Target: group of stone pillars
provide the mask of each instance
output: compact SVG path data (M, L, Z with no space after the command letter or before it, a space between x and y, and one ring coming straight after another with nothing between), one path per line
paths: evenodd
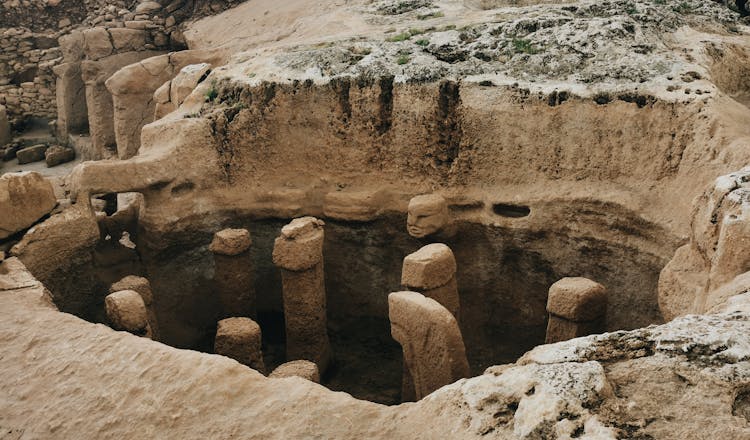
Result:
M470 374L465 348L459 324L460 304L456 278L457 265L452 250L444 244L430 244L405 257L403 262L401 284L406 291L390 293L388 301L392 337L403 347L402 401L418 400L438 389ZM291 361L277 368L269 377L299 376L317 382L331 360L331 348L327 332L326 303L323 260L324 222L312 217L302 217L284 226L274 244L273 262L281 270L286 336L286 355ZM216 233L209 248L214 255L216 288L224 319L218 323L214 352L231 358L265 374L261 343L261 327L250 318L255 316L256 310L250 249L252 243L249 232L243 229L226 229ZM584 278L564 278L550 287L547 306L549 314L546 342L551 343L603 331L608 298L604 286ZM127 277L112 286L111 293L106 299L106 309L113 327L144 336L158 338L158 327L153 309L153 296L147 279L138 277Z
M282 228L281 235L276 239L273 252L273 263L281 269L286 336L286 357L292 361L282 365L271 373L270 377L298 376L317 382L328 367L331 356L331 349L327 333L326 302L323 261L324 222L312 217L302 217L294 220ZM251 239L247 230L230 229L217 232L209 249L214 253L216 287L225 319L219 322L215 344L215 352L232 358L259 371L264 373L261 345L261 328L249 317L254 317L256 308L250 253Z

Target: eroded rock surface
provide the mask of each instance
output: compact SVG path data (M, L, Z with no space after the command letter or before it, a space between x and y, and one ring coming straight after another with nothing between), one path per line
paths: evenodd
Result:
M0 210L3 214L0 218L0 240L31 226L42 217L50 212L57 203L51 183L35 172L26 172L24 173L5 173L0 178Z

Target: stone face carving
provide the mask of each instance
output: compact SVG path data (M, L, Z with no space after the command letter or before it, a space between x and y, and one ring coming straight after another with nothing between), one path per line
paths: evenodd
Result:
M146 309L148 325L151 331L152 339L159 340L160 336L156 315L152 290L148 279L137 276L131 275L123 278L111 286L109 292L112 293L129 290L138 292L143 300Z
M254 317L256 312L255 297L253 282L253 270L250 249L252 243L249 231L245 229L226 229L216 233L208 249L213 253L215 267L214 272L214 281L223 311L222 317L243 316Z
M402 345L404 360L404 370L409 372L408 377L405 373L405 380L411 379L411 383L404 383L402 400L408 400L412 397L418 400L438 389L470 374L462 336L456 320L448 310L437 302L418 293L405 291L392 293L388 297L392 337ZM408 394L412 391L409 385L413 386L413 396Z
M407 230L410 235L416 238L423 238L438 233L448 225L449 221L449 214L446 200L442 196L435 194L420 195L411 199L408 206Z
M312 217L297 218L282 228L281 235L275 241L273 253L274 264L281 268L286 334L286 347L287 359L303 359L315 362L321 374L325 372L330 359L331 351L327 331L326 300L324 280L323 260L324 222Z
M320 383L320 377L317 365L313 362L305 360L297 360L282 364L273 371L268 377L273 378L300 377L302 378L316 383Z
M591 334L603 332L606 316L607 300L606 289L600 284L585 278L577 277L573 278L565 278L555 283L550 287L547 305L547 309L549 317L545 343L553 343Z
M401 284L404 288L421 293L427 297L433 299L449 310L454 317L459 320L460 306L456 280L456 260L451 250L446 244L430 244L409 255L404 259Z
M254 321L248 318L238 317L234 317L219 321L215 341L215 353L229 357L265 375L265 369L261 347L262 336L260 326Z
M148 324L147 312L145 304L140 294L133 290L125 290L109 294L105 299L105 305L107 317L114 329L129 332L140 336L151 337L151 330Z

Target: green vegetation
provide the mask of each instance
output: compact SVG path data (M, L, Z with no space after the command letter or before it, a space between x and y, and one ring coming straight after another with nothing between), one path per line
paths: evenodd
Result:
M672 9L676 12L684 15L689 14L693 12L694 8L690 3L684 1L679 4Z
M530 41L525 39L513 39L512 42L514 53L536 54L541 52L541 50L534 47Z
M419 39L414 43L420 46L425 47L429 45L430 41L426 39Z
M396 63L399 65L404 65L410 62L410 57L407 55L400 55L396 61Z
M211 87L207 90L205 94L206 102L213 102L218 96L218 91L216 87L217 83L216 84L216 80L212 80L211 85Z
M386 41L391 42L400 42L405 41L411 38L411 34L408 32L404 32L388 38L387 37Z

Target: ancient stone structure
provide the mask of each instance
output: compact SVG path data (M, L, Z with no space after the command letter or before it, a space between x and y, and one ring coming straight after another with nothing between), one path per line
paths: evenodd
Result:
M250 251L252 243L249 231L245 229L225 229L214 234L209 250L213 253L214 263L214 275L213 279L222 309L222 317L254 317L256 313L255 294L253 283L253 266Z
M151 338L151 330L148 323L146 307L140 293L133 290L125 290L109 294L105 299L105 305L108 320L114 329L125 331L141 336L147 337Z
M407 229L410 235L417 238L423 238L438 233L449 224L449 214L446 200L441 196L437 194L429 194L417 196L411 199L408 206Z
M294 220L282 228L281 235L275 240L273 252L273 263L281 269L283 292L283 302L286 331L286 349L287 359L301 359L315 362L321 374L325 372L331 357L331 350L327 330L326 297L323 262L324 222L312 217L303 217Z
M392 337L402 345L404 360L404 383L402 389L402 400L421 399L439 388L469 375L469 368L462 336L456 320L448 310L437 302L418 293L405 291L390 294L388 298Z
M4 213L0 218L0 239L5 238L30 226L53 209L56 204L56 199L51 184L36 172L25 172L21 173L7 173L0 176L0 212Z
M315 383L320 383L320 376L317 365L313 362L305 360L297 360L285 363L277 367L268 377L273 378L300 377Z
M418 292L436 301L449 310L456 320L460 322L460 304L456 278L456 262L452 250L445 244L430 244L405 257L402 270L401 283L405 289Z
M111 285L109 291L113 293L121 291L130 290L138 292L143 300L146 309L148 325L151 331L151 338L158 341L160 338L159 328L157 320L154 302L154 296L148 279L138 276L130 275L123 278L119 281Z
M240 317L234 317L221 320L218 323L214 347L214 353L229 357L263 374L265 373L265 369L261 347L261 342L262 338L260 326L254 321L248 318Z
M577 277L573 278L564 278L550 286L547 304L547 310L549 314L549 319L546 334L546 343L553 343L591 334L603 332L605 327L607 304L607 296L606 289L600 284L585 278Z
M0 147L4 146L9 143L12 139L11 129L7 114L7 110L5 106L0 105Z

